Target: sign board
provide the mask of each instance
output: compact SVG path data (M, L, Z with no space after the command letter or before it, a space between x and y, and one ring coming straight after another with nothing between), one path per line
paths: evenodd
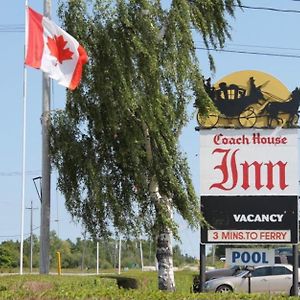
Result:
M201 241L204 243L292 243L297 243L298 239L298 200L297 196L242 196L238 197L224 196L219 197L215 196L201 196L201 207L203 215L210 226L202 228L201 235Z
M200 153L201 165L200 169L201 205L201 210L209 226L201 229L201 243L207 243L298 243L298 181L299 177L298 146L298 133L296 128L286 129L281 128L271 129L219 129L200 131Z
M243 195L298 195L299 166L298 161L298 139L297 129L285 129L281 128L273 129L220 129L216 129L200 131L200 157L201 161L200 174L200 187L201 195L234 195L238 196Z
M247 248L227 248L226 251L226 263L230 265L251 266L262 265L264 264L269 265L273 265L275 261L275 253L274 249L267 249L261 248L263 249Z

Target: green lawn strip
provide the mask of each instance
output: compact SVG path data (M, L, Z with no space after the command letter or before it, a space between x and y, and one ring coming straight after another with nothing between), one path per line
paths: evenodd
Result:
M161 300L183 300L187 299L212 300L249 300L258 299L262 300L299 299L280 295L275 296L267 294L237 294L233 293L227 294L218 294L214 293L204 294L194 294L190 292L191 283L193 272L176 272L175 277L177 288L176 292L172 293L159 291L157 288L157 274L153 272L132 271L120 275L115 275L110 278L106 278L94 275L90 276L76 276L64 275L60 276L52 275L22 275L0 276L0 299L14 299L18 300L29 299L76 299L120 300L118 299L131 300L146 300L150 299ZM138 289L130 289L118 288L117 282L116 278L135 278L138 282Z

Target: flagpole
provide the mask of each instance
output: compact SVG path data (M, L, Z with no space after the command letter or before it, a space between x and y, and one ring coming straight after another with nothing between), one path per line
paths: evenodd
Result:
M19 271L21 276L23 273L23 255L24 235L24 225L25 203L25 181L26 159L26 129L27 117L26 119L27 113L27 70L25 64L25 58L27 46L27 25L28 21L27 14L28 0L25 0L25 33L24 50L24 54L23 77L23 123L22 153L22 185L21 208L21 223L20 246L20 269Z
M47 73L43 73L42 86L43 91L42 100L42 192L41 215L40 240L40 266L39 268L40 274L49 274L49 260L50 238L50 181L51 177L49 143L50 144L49 128L50 126L50 79ZM44 16L50 19L51 17L51 0L44 0Z

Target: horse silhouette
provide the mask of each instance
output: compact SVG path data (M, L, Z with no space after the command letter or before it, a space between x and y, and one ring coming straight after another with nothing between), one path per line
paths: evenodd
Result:
M288 113L289 115L288 123L291 125L293 124L293 120L296 115L299 116L298 114L298 110L300 103L300 91L298 88L294 88L296 89L292 91L291 96L289 101L285 102L278 102L272 101L267 104L265 108L265 109L268 114L268 125L270 128L272 121L273 120L277 120L281 119L279 116L280 113Z

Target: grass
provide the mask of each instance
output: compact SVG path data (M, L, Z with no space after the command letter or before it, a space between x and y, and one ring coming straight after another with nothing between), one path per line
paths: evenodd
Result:
M108 275L106 279L104 275L98 276L94 275L86 276L74 275L76 276L66 275L8 275L0 277L0 299L65 299L86 299L109 300L117 300L122 299L127 300L131 299L143 300L154 299L173 300L196 299L203 300L211 299L215 300L240 299L259 299L263 300L278 299L292 299L292 297L282 296L261 295L237 294L192 294L190 290L192 282L192 277L195 272L185 271L175 272L176 292L170 293L158 291L157 286L157 272L128 271L122 274L121 277L137 278L139 288L134 290L119 289L116 280ZM120 277L117 274L113 277Z

